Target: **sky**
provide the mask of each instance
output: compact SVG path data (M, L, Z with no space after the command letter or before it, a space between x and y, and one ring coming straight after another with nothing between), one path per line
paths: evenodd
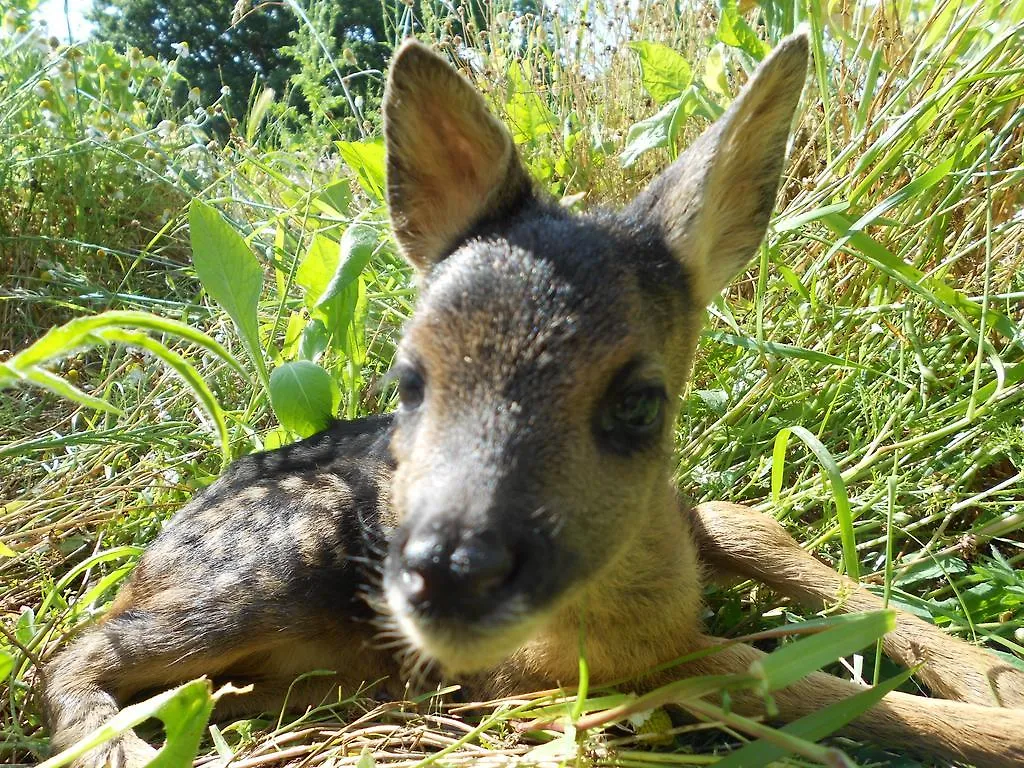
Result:
M68 35L68 20L70 20L71 33L73 40L79 41L83 40L88 36L91 26L84 16L92 6L92 0L42 0L37 11L38 18L45 22L51 34L65 41ZM67 18L65 14L65 5L67 9Z

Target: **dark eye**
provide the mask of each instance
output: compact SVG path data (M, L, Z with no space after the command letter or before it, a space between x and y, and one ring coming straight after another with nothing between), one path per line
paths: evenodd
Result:
M645 386L625 390L614 398L609 405L605 415L604 426L610 432L628 432L638 434L645 434L653 431L659 423L665 401L664 391L659 387Z
M659 384L643 383L634 383L612 387L599 411L596 424L599 443L605 450L624 456L630 455L636 451L650 448L659 435L664 422L664 414L667 397L664 387Z
M397 386L400 403L402 408L410 411L415 410L423 403L425 388L425 383L422 374L413 367L403 367L397 374Z

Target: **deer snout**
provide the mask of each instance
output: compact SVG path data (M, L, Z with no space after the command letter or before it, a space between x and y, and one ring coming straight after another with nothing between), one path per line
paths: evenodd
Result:
M491 611L495 600L513 584L522 557L515 541L495 530L466 531L452 525L425 524L413 530L398 548L394 587L412 610L424 618L439 620L452 619L473 620Z

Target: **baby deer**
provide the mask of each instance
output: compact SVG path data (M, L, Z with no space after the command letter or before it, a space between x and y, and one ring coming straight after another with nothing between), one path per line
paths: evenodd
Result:
M333 686L353 690L363 681L400 678L402 665L375 640L371 618L379 612L410 648L481 696L577 683L581 622L592 680L639 678L647 688L667 678L644 674L661 663L721 642L701 631L702 581L708 570L759 579L802 603L820 606L844 596L844 610L876 609L881 601L807 555L773 520L729 503L683 509L671 484L673 427L707 304L748 261L764 235L777 191L791 122L805 80L809 42L800 34L783 39L721 118L622 212L573 216L533 188L509 134L466 80L424 45L407 41L394 56L384 104L389 200L395 238L418 274L423 294L401 340L394 367L401 407L392 415L340 423L300 443L242 459L173 518L146 553L106 617L45 665L43 698L55 749L65 748L113 715L132 695L202 675L253 685L251 694L222 698L218 714L275 708L298 675L313 669L337 670L336 678L307 678L290 690L290 705L318 702ZM922 666L918 677L942 700L892 693L847 729L882 744L987 767L1024 762L1024 673L903 613L884 647L896 661ZM863 689L821 672L775 695L780 720L792 720ZM142 766L154 750L132 732L79 759L77 767ZM671 676L744 672L760 653L749 646L732 645L678 669ZM762 714L760 697L735 695L731 706L744 714Z

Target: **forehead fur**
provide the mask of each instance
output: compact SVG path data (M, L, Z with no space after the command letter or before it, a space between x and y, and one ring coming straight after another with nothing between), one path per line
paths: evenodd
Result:
M449 350L464 356L496 356L520 366L525 362L543 364L549 354L570 344L613 346L632 334L666 330L688 289L683 267L671 255L657 231L644 223L609 214L580 217L568 214L559 207L538 202L499 224L479 226L432 271L412 325L436 334L431 343L461 348Z

